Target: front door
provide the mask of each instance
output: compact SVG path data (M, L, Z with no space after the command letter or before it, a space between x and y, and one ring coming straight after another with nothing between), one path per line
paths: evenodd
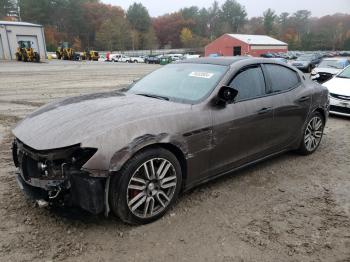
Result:
M269 150L271 138L270 128L273 123L273 111L270 97L266 95L266 87L264 75L260 65L256 65L244 69L234 77L229 85L239 91L235 103L227 105L223 108L217 108L212 110L213 124L213 148L211 157L210 174L212 175L226 171L258 158Z
M241 54L241 46L237 46L233 47L233 56L240 56Z

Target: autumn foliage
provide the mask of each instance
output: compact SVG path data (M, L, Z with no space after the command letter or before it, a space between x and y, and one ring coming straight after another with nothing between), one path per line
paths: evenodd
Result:
M170 48L201 48L211 41L225 33L266 34L277 38L288 43L290 50L296 49L301 50L341 50L350 49L350 14L336 14L324 16L319 18L313 17L311 12L307 10L300 10L292 14L285 12L278 14L270 8L262 12L262 16L249 18L244 6L240 4L238 0L227 0L220 5L215 0L209 8L202 8L195 6L183 8L176 12L157 17L151 18L146 7L139 3L134 3L125 11L121 7L104 4L98 0L19 0L22 21L37 23L44 25L48 50L54 51L60 41L67 41L78 50L88 49L111 50ZM0 19L8 19L6 12L12 2L8 0L1 0L5 3L0 6Z

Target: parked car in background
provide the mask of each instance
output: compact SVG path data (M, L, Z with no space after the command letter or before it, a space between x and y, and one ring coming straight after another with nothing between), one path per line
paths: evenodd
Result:
M330 79L335 75L339 73L346 67L350 64L350 60L347 58L324 58L317 67L312 70L311 75L311 79L320 83L322 83Z
M269 59L237 57L233 58L204 58L183 60L162 67L132 84L126 92L113 91L105 93L89 94L56 101L38 109L17 124L13 131L15 138L12 148L13 161L17 169L16 177L20 188L40 201L42 205L52 203L78 206L95 214L112 211L125 222L135 224L149 223L163 216L175 202L179 194L209 180L291 150L307 155L315 152L320 144L328 115L328 90L319 84L305 80L303 74L289 65ZM238 201L227 197L224 201Z
M181 54L168 54L167 56L171 57L172 61L177 61L183 59L183 55Z
M200 58L200 55L198 54L185 54L183 58L185 59Z
M118 62L123 62L130 63L131 61L131 57L130 57L126 55L123 54L119 57Z
M270 53L264 53L266 54L261 54L261 57L268 58L273 58L276 56L274 54Z
M297 58L295 61L291 62L291 65L295 67L304 72L311 73L312 69L316 67L320 62L321 61L321 57L315 54L306 54Z
M222 54L216 53L211 53L213 54L210 54L207 56L212 58L215 57L222 57Z
M341 56L343 56L350 57L350 51L340 51L339 54Z
M286 58L278 57L274 57L276 58L271 58L277 61L283 62L284 63L288 63L288 60Z
M152 64L158 64L160 63L160 59L161 55L150 55L145 58L145 63Z
M130 58L129 56L129 61L127 62L134 63L143 63L145 62L144 58L136 56L131 56Z
M322 84L329 90L330 96L330 113L340 115L346 116L350 116L350 66L348 66L333 78Z
M113 62L118 62L120 57L121 57L121 54L117 53L113 53L109 55L108 61Z

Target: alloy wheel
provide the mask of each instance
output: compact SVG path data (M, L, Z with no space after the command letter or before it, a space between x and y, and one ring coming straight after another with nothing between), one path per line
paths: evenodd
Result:
M306 149L310 152L315 150L318 146L321 140L323 132L323 121L320 117L316 115L317 116L312 117L309 122L305 131L304 137L304 141Z
M127 204L131 212L136 216L140 218L150 218L162 212L169 204L174 196L177 185L177 178L175 168L171 162L163 158L153 158L146 161L138 167L130 179L127 190Z

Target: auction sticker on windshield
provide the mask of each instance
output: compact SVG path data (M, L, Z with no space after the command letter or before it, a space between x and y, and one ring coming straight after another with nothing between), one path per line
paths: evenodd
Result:
M204 78L209 79L214 75L214 73L202 72L191 72L189 75L189 76L194 77Z

